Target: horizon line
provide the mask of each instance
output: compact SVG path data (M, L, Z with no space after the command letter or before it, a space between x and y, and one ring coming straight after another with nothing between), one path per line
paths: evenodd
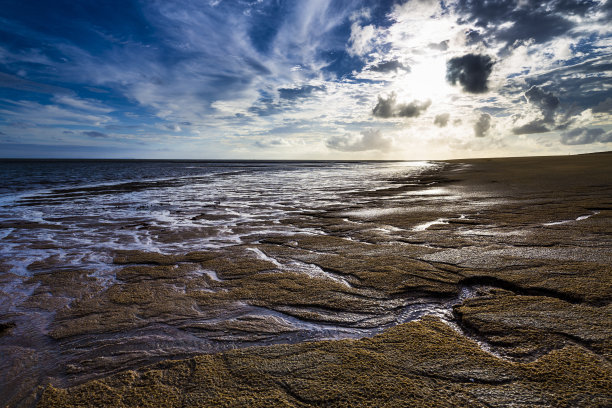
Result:
M467 160L490 159L519 158L554 157L577 156L612 153L612 150L606 150L597 152L579 153L555 154L545 154L514 156L481 156L457 158L433 159L334 159L252 159L230 158L201 158L197 159L193 158L121 158L103 157L99 158L89 157L0 157L0 161L25 161L29 160L52 161L58 161L62 160L69 161L175 161L192 162L196 161L203 162L407 162L430 161L446 161Z

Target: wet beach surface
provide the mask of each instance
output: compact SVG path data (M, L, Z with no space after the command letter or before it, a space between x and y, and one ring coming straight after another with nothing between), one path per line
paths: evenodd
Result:
M427 163L348 164L314 169L296 166L264 174L242 168L168 178L45 189L35 194L21 191L17 200L2 207L0 269L0 392L2 406L147 406L334 406L430 404L445 406L607 406L612 402L611 340L612 336L612 157L611 153L564 157L476 160Z

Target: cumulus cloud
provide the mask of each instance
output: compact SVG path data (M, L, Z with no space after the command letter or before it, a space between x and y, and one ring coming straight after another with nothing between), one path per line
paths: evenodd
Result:
M436 115L434 119L434 125L438 126L439 127L446 127L448 123L450 118L450 114L448 113L444 113L442 114Z
M446 51L449 47L449 40L445 40L438 43L432 43L428 44L428 47L431 49L442 51Z
M423 102L417 101L413 101L407 104L401 104L397 105L398 110L397 117L418 117L423 112L431 105L431 101L428 100Z
M106 134L98 131L86 131L82 132L83 135L94 138L106 138L110 137Z
M537 86L532 86L525 94L525 96L530 103L536 106L540 109L546 123L554 123L554 117L555 111L558 107L560 102L558 98L551 93L547 93Z
M465 92L474 93L483 93L488 91L487 81L492 71L493 63L490 57L486 55L471 54L467 54L463 56L450 59L447 63L447 69L446 78L448 82L454 85L458 82L462 87Z
M349 40L350 45L347 50L350 55L355 56L362 56L368 53L371 49L376 37L376 28L372 25L367 25L362 27L358 22L354 22L351 27L351 34Z
M396 96L393 92L386 100L382 96L378 96L378 102L373 109L373 115L377 117L386 118L390 118L395 116L396 104Z
M380 130L367 129L358 135L347 134L342 136L333 136L327 140L326 145L329 149L337 150L347 152L352 152L373 150L377 150L382 152L386 152L391 150L393 146L393 138L383 135Z
M547 92L537 86L533 86L523 94L528 102L539 110L542 116L539 118L534 119L529 122L513 128L512 132L517 135L524 134L533 134L549 132L551 129L546 125L551 125L557 130L566 129L572 122L571 117L579 112L579 110L573 109L567 110L564 116L561 120L561 123L556 125L555 115L560 103L559 99L551 92Z
M491 126L491 118L490 114L482 113L477 121L474 125L474 132L476 137L484 137L487 133Z
M578 128L565 132L561 135L560 142L565 145L580 145L596 143L607 143L612 142L612 131L605 132L603 128L586 128Z
M517 135L526 134L533 134L549 132L550 130L544 124L543 120L535 120L524 125L513 128L512 132Z
M381 62L370 67L370 71L385 73L393 71L398 72L396 71L400 70L410 71L409 67L405 66L397 60L392 60L390 61Z
M372 112L375 117L385 118L400 117L418 117L423 112L427 110L431 104L430 100L421 102L416 100L406 104L401 103L397 103L397 95L392 92L386 99L382 96L378 96L378 101Z

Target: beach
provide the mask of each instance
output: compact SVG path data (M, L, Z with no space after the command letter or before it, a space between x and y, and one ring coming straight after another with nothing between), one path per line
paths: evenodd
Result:
M162 177L130 180L132 164L125 164L125 176L109 178L97 162L99 177L63 185L8 190L2 202L0 278L2 300L0 312L1 392L0 405L53 407L90 406L535 406L595 407L612 405L612 178L612 153L586 155L415 162L172 164ZM65 164L64 174L73 174L72 164Z

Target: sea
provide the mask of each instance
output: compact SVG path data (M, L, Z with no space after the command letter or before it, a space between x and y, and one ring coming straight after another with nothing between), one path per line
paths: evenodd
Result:
M362 206L368 198L352 193L374 191L388 186L390 180L413 175L439 165L431 162L312 162L100 160L0 160L0 259L9 272L19 275L29 275L28 266L34 262L48 259L58 267L107 269L116 250L138 250L159 252L167 254L219 248L239 244L252 234L279 233L322 233L315 230L296 231L295 227L282 222L289 217L334 208L353 208Z

